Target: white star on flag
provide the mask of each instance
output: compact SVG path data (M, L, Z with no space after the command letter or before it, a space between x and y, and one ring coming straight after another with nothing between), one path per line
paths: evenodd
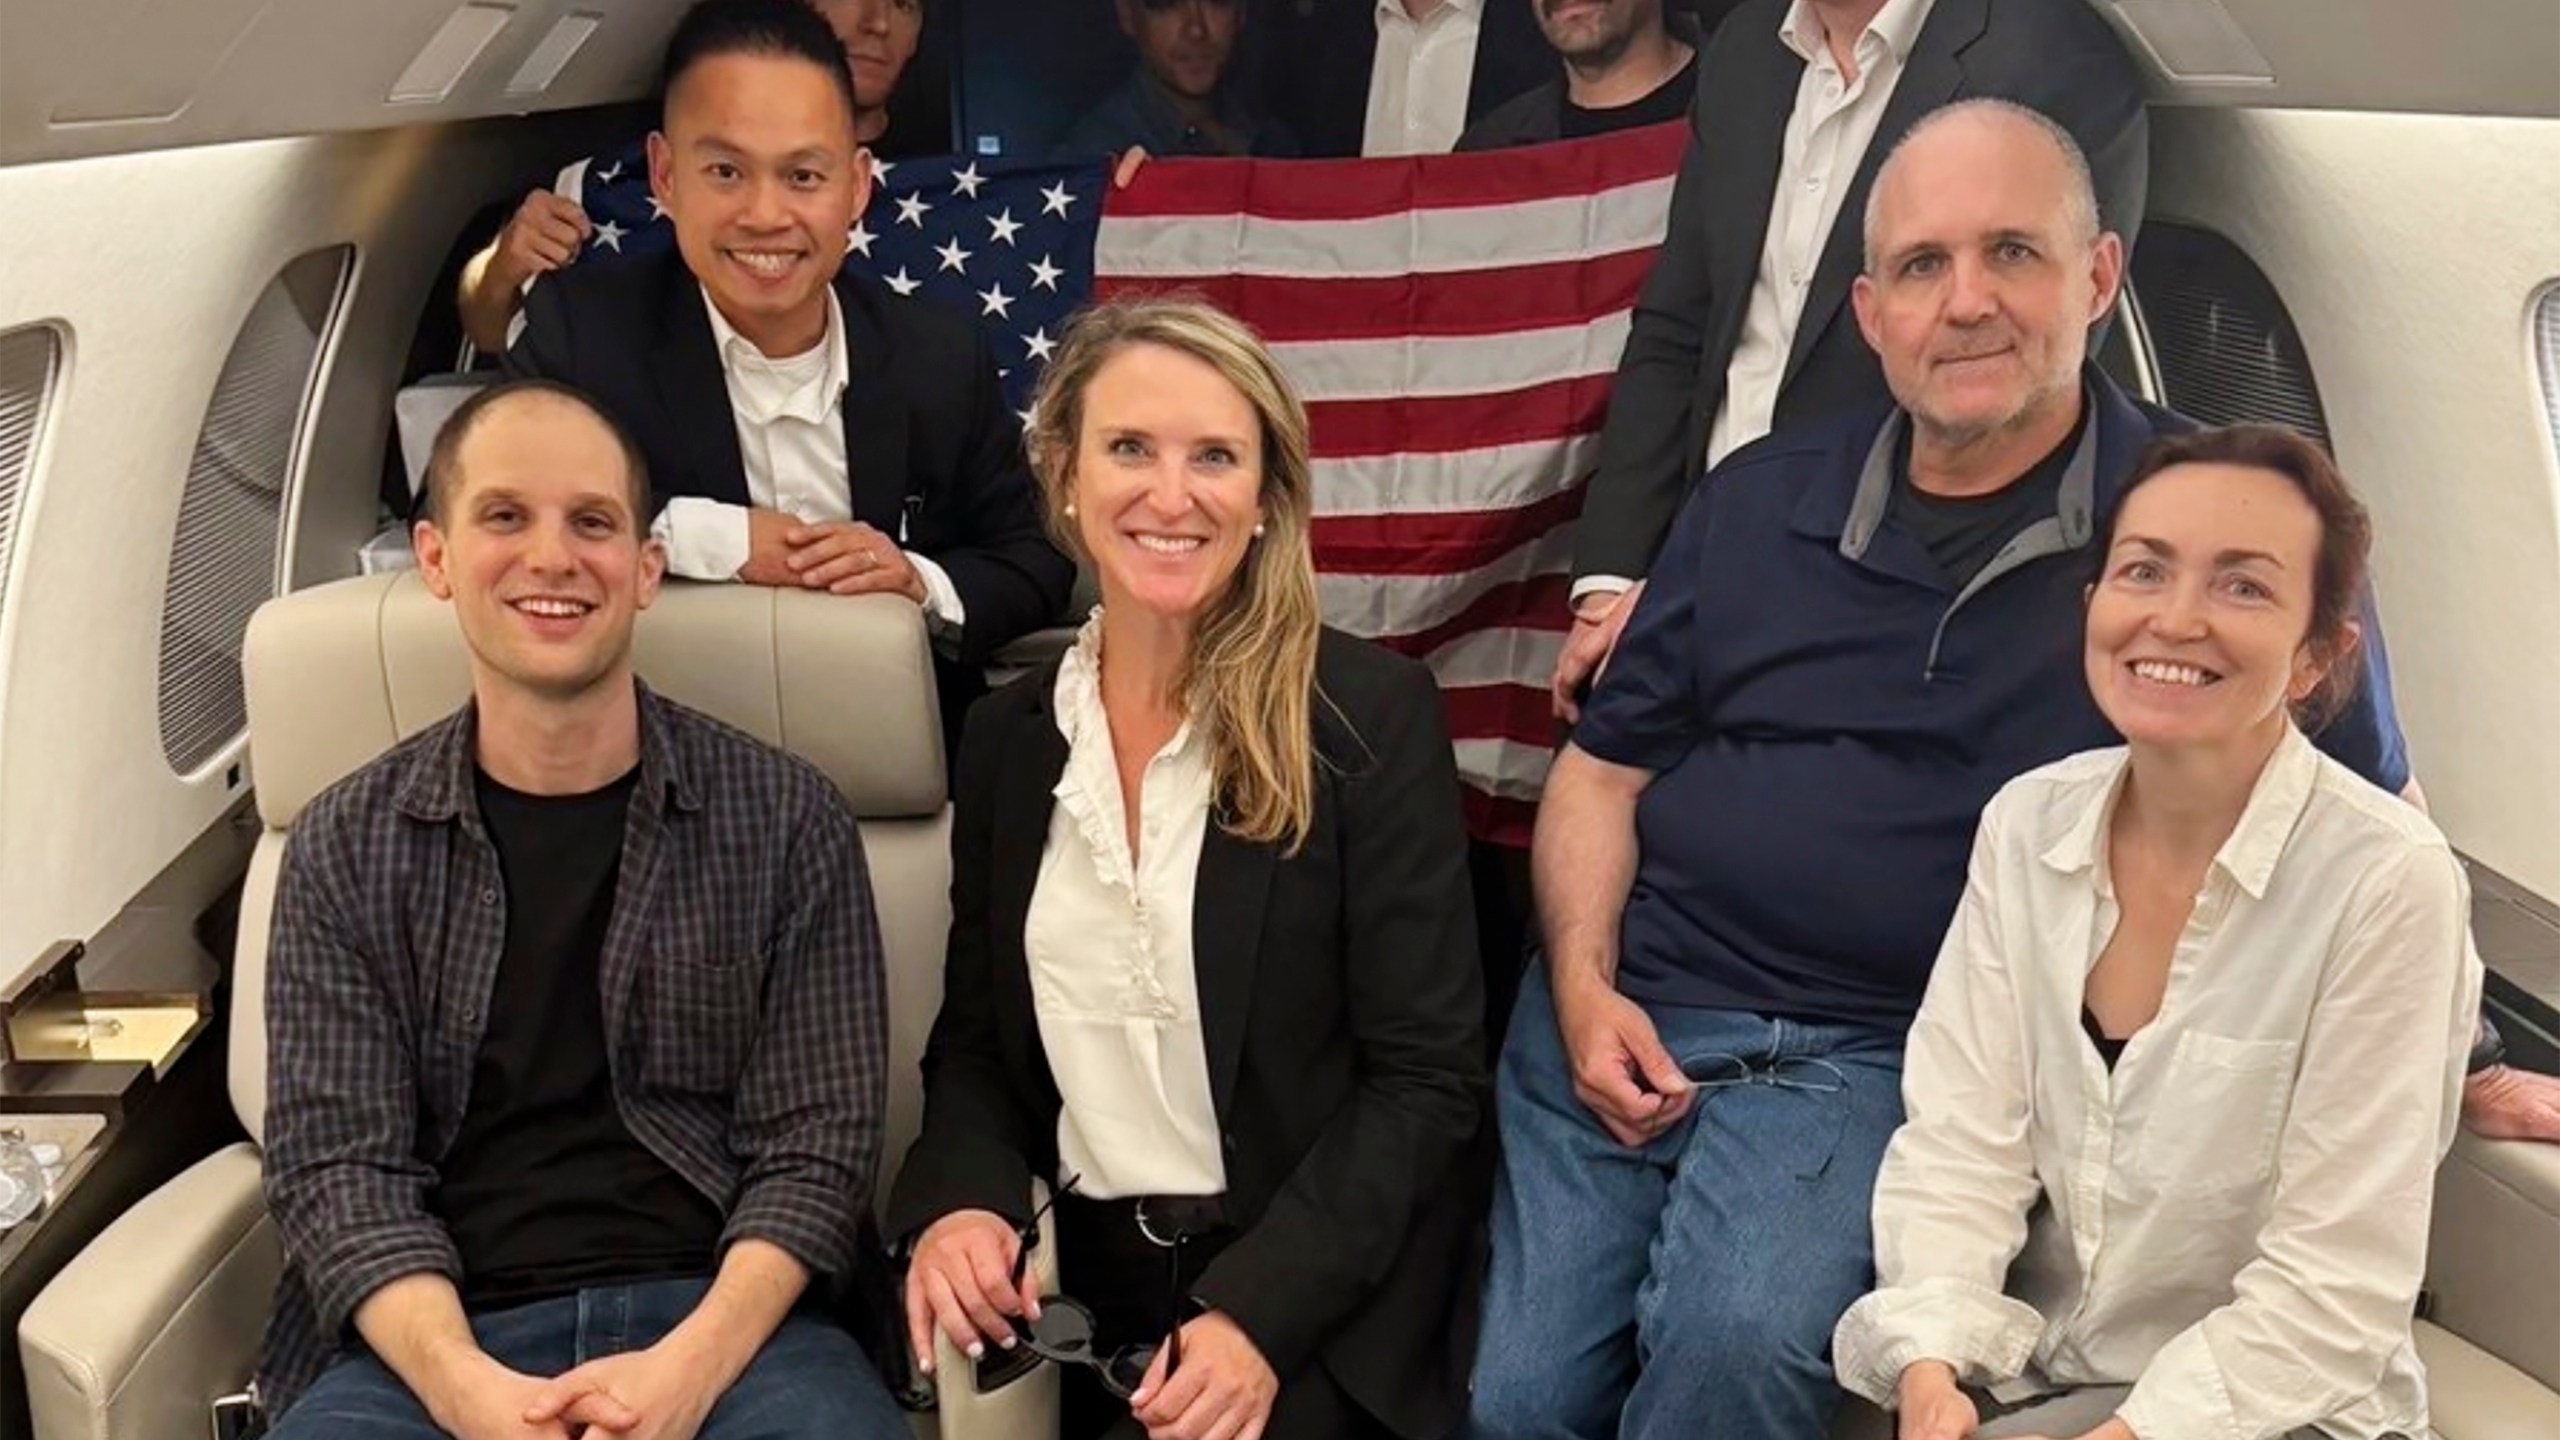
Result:
M894 167L894 162L887 159L879 158L875 156L873 161L872 172L875 181L882 180L889 176Z
M982 304L982 317L991 315L1001 318L1009 318L1009 308L1015 298L1003 293L1001 286L998 282L985 291L977 292Z
M628 232L612 220L604 220L596 226L594 234L595 241L618 254L621 250L621 243Z
M989 218L992 231L991 243L1013 244L1015 234L1022 228L1021 223L1014 220L1008 208Z
M972 163L953 173L952 181L954 189L959 193L970 198L976 198L979 187L984 182L975 165Z
M654 222L667 220L667 212L654 193L647 198L651 219Z
M1046 334L1045 327L1037 329L1024 339L1030 358L1045 363L1050 359L1057 343Z
M1054 214L1061 217L1067 217L1073 198L1063 182L1057 182L1041 191L1043 203L1043 214Z
M1033 409L1026 408L1016 412L1019 423L1027 429L1033 425Z
M1063 270L1052 264L1049 256L1045 255L1030 267L1033 285L1038 288L1054 291L1058 289L1057 281L1063 276Z
M941 259L940 269L966 274L966 264L972 253L960 247L956 237L934 251Z
M598 183L608 185L614 183L620 176L622 167L619 161L596 172L595 178Z
M897 223L909 224L923 229L923 217L933 207L919 194L911 194L897 198L896 202L899 212Z
M885 278L885 283L901 296L912 296L921 286L922 282L911 277L905 268L901 267L897 272Z
M868 257L871 253L871 246L877 237L858 219L848 236L848 245L850 250Z

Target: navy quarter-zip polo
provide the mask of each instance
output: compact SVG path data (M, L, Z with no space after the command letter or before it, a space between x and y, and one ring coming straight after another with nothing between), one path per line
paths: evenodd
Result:
M1640 1001L1904 1026L1915 1011L1960 890L1980 809L2007 779L2070 753L2119 742L2090 699L2082 670L2083 591L2096 574L2096 539L2143 447L2188 422L2137 406L2093 366L2083 372L2088 419L2061 476L2054 513L2034 517L1960 587L1910 534L1888 523L1903 417L1894 411L1771 436L1733 456L1694 491L1659 554L1639 604L1574 737L1595 758L1656 772L1638 804L1639 868L1622 917L1618 988ZM2365 679L2348 711L2319 736L2322 746L2371 781L2397 791L2408 778L2379 631L2368 612Z

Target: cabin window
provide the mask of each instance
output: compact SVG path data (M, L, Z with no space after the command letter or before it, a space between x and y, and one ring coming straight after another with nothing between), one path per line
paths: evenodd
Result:
M22 497L30 491L34 453L59 368L61 347L59 333L50 326L32 326L0 334L0 614L4 616L11 565L12 541Z
M2210 230L2156 220L2145 225L2131 265L2145 334L2167 406L2208 425L2260 422L2285 424L2327 445L2331 437L2307 354L2292 318L2271 282L2237 245Z
M307 253L285 266L254 303L221 368L189 468L172 548L159 648L159 732L165 756L175 771L188 775L216 758L246 729L245 703L240 668L242 644L251 613L277 591L285 504L298 463L327 340L352 268L353 248L341 245Z
M2556 452L2560 452L2560 283L2542 291L2535 307L2534 329L2541 393ZM0 509L0 535L5 535L5 509ZM0 558L5 558L5 544L0 542Z

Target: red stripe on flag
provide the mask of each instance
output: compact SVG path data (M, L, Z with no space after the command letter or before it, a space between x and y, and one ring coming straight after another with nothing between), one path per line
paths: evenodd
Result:
M1368 637L1381 646L1412 658L1425 658L1444 645L1480 631L1498 628L1522 629L1561 633L1571 628L1570 576L1554 572L1492 587L1447 621L1418 632Z
M1566 739L1566 728L1553 717L1549 692L1519 684L1491 685L1443 688L1442 694L1452 736L1462 740L1506 740L1541 749L1553 749Z
M1196 292L1251 323L1266 341L1282 343L1413 337L1495 337L1515 331L1583 325L1631 306L1654 259L1655 247L1560 262L1390 276L1326 278L1222 275L1186 277L1097 277L1096 295L1105 299L1128 293Z
M1311 450L1315 459L1342 459L1395 454L1435 454L1541 441L1556 441L1597 431L1605 417L1612 376L1596 375L1551 382L1518 390L1449 396L1312 402L1308 406Z
M1676 167L1689 137L1687 123L1680 121L1560 144L1477 154L1325 162L1320 185L1301 178L1301 161L1201 160L1145 166L1127 187L1111 191L1105 199L1105 219L1248 216L1278 220L1359 220L1425 209L1497 207L1597 192L1664 178Z
M1480 568L1577 517L1584 498L1579 485L1523 507L1482 511L1319 517L1313 522L1312 539L1317 569L1328 573L1384 576L1453 574Z

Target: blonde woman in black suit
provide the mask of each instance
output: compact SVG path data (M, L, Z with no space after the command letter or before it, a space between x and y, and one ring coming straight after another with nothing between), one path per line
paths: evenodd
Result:
M1045 376L1028 442L1052 526L1095 570L1104 602L1057 666L996 692L971 712L959 766L947 996L926 1057L926 1124L897 1182L890 1227L914 1245L906 1292L911 1344L928 1357L935 1327L992 1367L1024 1348L1097 1358L1070 1368L1064 1434L1185 1440L1444 1435L1459 1422L1475 1323L1475 1224L1486 1202L1481 996L1453 758L1436 688L1423 667L1320 626L1310 551L1310 476L1304 412L1270 355L1244 325L1200 302L1146 301L1105 306L1082 319ZM1018 1261L1034 1177L1055 1188L1064 1302L1034 1294Z

